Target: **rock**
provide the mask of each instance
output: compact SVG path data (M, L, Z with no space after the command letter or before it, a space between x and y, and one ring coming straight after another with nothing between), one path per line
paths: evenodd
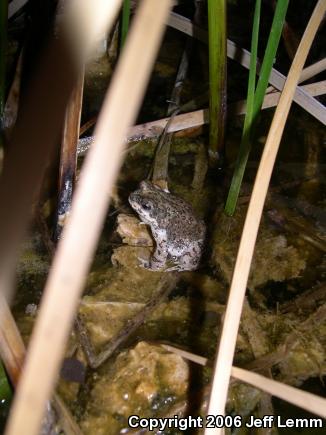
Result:
M188 388L189 374L189 365L179 356L169 352L161 347L148 344L140 341L134 348L120 354L114 363L110 366L109 371L96 381L90 394L90 398L84 418L80 425L84 434L101 434L112 435L117 433L128 426L128 416L135 414L145 417L151 416L158 400L163 404L168 402L170 404L184 398Z
M257 240L247 288L253 290L258 287L264 285L269 281L282 281L298 277L306 265L305 260L296 247L288 245L286 237L277 233L267 224L263 218L261 224ZM215 223L215 229L213 234L211 263L220 270L224 278L230 283L231 281L245 216L246 207L241 206L237 211L234 217L228 217L223 214L216 216Z

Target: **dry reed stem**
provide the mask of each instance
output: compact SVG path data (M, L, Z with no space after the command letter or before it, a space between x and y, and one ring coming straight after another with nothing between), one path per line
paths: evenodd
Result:
M72 92L69 102L67 106L61 148L61 158L59 172L59 190L64 189L64 178L67 171L67 166L72 166L72 173L75 177L76 165L75 161L76 159L76 149L79 136L83 94L84 80L84 72L82 72L79 77L77 82Z
M56 229L55 230L55 240L59 239L64 225L69 215L73 192L75 185L77 165L77 146L80 133L80 124L82 108L84 81L84 69L83 67L76 84L71 94L68 105L67 105L61 145L61 150L59 170L59 187Z
M294 96L294 101L326 126L326 109L322 104L307 94L299 87L297 87ZM207 32L195 25L187 18L175 13L171 13L169 18L168 25L190 36L194 37L203 42L207 42ZM227 42L227 56L232 59L238 62L244 67L249 68L250 62L250 52L238 46L232 41L228 39ZM281 91L284 85L286 77L278 71L272 68L269 81L274 87Z
M71 216L64 230L45 289L39 313L31 339L23 373L18 387L6 431L6 435L15 435L20 434L37 435L46 403L49 398L55 383L57 374L78 302L97 242L108 205L110 195L121 165L125 135L129 126L134 122L163 32L164 24L167 18L171 4L170 0L155 2L155 9L152 0L143 0L134 22L113 78L100 115L94 145L86 159L72 205ZM91 2L92 7L96 9L97 3ZM106 2L109 9L113 2Z
M208 361L208 359L204 357L200 356L176 347L166 344L161 344L161 347L167 350L168 351L176 354L187 360L191 361L195 363L203 366L207 365Z
M59 418L58 425L62 430L63 435L83 435L83 434L78 425L69 411L64 401L60 397L57 393L55 393L51 402L51 404Z
M209 119L208 114L208 109L202 109L197 111L189 112L175 116L171 122L167 131L168 133L175 132L188 128L200 126L207 123ZM144 138L151 138L159 136L162 132L170 118L161 118L163 119L141 124L131 127L128 133L128 141L138 140ZM312 84L301 86L303 90L313 96L322 95L326 93L326 80ZM278 91L265 96L262 108L264 109L274 107L278 102L280 97L280 93ZM229 108L230 116L244 114L246 109L246 103L244 99L235 103L231 104ZM82 155L87 151L84 151L78 154Z
M8 20L26 4L28 0L13 0L8 6Z
M219 345L212 385L211 396L207 414L220 415L224 414L233 359L243 302L252 258L259 225L270 180L281 138L299 77L315 35L322 20L326 9L326 0L319 0L316 6L303 36L292 64L281 97L273 119L259 167L243 230L231 285L229 299L226 310L224 322ZM205 428L205 434L222 434L222 428Z
M101 366L124 343L146 320L159 304L163 302L175 288L179 279L177 272L173 272L169 273L165 273L160 280L156 289L151 298L142 309L131 318L127 322L116 335L112 337L107 345L102 349L100 353L96 355L85 327L82 321L82 319L77 316L76 327L83 350L91 367L95 369Z
M247 371L247 370L236 367L232 367L231 372L231 376L239 380L249 384L272 395L295 405L324 418L326 417L326 399L313 394L265 377L259 374Z
M305 68L300 76L299 83L301 83L326 70L326 58L324 58L319 61Z
M231 370L231 375L233 378L248 384L271 395L286 401L324 418L326 417L326 399L319 396L282 383L268 378L259 374L251 372L251 371L233 366ZM182 357L183 358L203 366L208 365L208 359L170 345L164 344L160 344L163 348Z
M200 126L208 123L209 119L208 109L204 109L186 113L173 117L167 132L175 132L189 128ZM158 120L142 124L131 127L128 133L128 141L138 140L156 137L160 135L168 122L170 118L165 118ZM298 83L302 82L325 70L326 68L326 58L311 65L303 70ZM326 80L302 86L297 89L304 91L304 95L308 94L312 97L322 95L326 93ZM262 107L264 109L277 106L281 92L276 90L275 86L270 86L266 92ZM246 101L244 100L231 104L228 109L228 116L232 116L244 114L246 110ZM98 121L96 116L83 125L81 129L81 134L85 133L86 130L94 125ZM82 151L78 151L78 155L81 156L85 154L89 147L89 143L88 146L82 144ZM242 65L247 66L247 59ZM85 143L83 138L79 143ZM229 57L235 53L233 50ZM319 116L323 116L322 111Z
M136 141L153 138L160 136L167 125L169 123L166 133L173 133L195 127L199 127L209 122L208 108L195 111L175 116L172 118L163 118L158 120L145 123L134 126L129 129L127 138L128 142ZM326 81L322 81L300 87L311 96L325 95L326 91ZM277 105L279 101L281 93L278 90L265 96L262 109L265 109L273 107ZM245 113L246 109L246 100L242 100L229 105L229 116L237 116ZM92 144L94 137L81 138L78 143L77 152L78 156L84 156ZM87 145L85 142L87 139Z
M9 307L2 293L0 293L0 317L2 321L0 323L0 353L1 359L5 367L12 384L16 389L22 371L26 350L21 336ZM66 435L82 435L76 423L64 404L57 394L55 394L52 401L51 406L55 407L58 417L60 421L59 425L64 429ZM51 420L51 408L48 404L47 409L48 413L46 418Z
M299 87L311 96L317 96L322 95L326 93L326 80L322 81ZM262 107L262 109L265 109L277 106L280 98L281 92L273 90L275 91L266 95L265 95ZM243 100L230 105L229 109L230 113L229 115L232 116L246 113L246 100Z
M85 60L88 59L96 48L103 35L108 34L119 11L122 0L97 0L94 2L87 0L70 0L64 2L64 14L62 22L64 24L66 33L69 37L78 60L84 65Z
M305 68L302 72L299 79L298 84L302 83L326 70L326 57L315 63ZM266 94L275 91L275 87L271 86L266 89Z
M11 381L14 386L16 386L21 373L25 356L25 347L14 319L4 296L3 292L0 292L0 316L1 320L0 325L0 355Z

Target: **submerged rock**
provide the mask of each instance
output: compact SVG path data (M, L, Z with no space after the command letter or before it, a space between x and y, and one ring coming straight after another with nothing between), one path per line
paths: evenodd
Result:
M148 230L147 226L141 223L138 218L121 213L118 215L117 222L117 231L122 240L123 243L134 246L153 246L153 240Z
M108 435L117 433L128 426L128 416L136 414L143 417L151 416L154 410L160 409L161 413L166 403L170 404L184 398L188 388L189 372L188 364L179 356L169 352L159 346L155 346L141 341L134 348L120 354L107 373L94 384L81 427L85 435L89 434L96 435L104 434Z
M293 246L289 246L286 237L277 233L267 224L263 218L261 224L257 240L248 283L248 288L252 290L260 286L264 285L269 281L282 281L298 277L303 269L305 269L306 263L304 256ZM213 234L211 263L220 270L227 282L230 283L232 276L246 211L246 207L240 207L234 217L228 217L222 214L215 219L215 229Z

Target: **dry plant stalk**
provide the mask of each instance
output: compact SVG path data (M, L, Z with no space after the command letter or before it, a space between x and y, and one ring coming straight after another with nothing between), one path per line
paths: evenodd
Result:
M22 338L16 324L9 307L2 293L0 293L0 317L2 321L0 323L0 356L12 383L12 385L16 388L22 372L23 364L26 352ZM53 406L55 409L58 417L60 421L59 424L64 430L66 435L82 435L76 423L64 404L57 394L55 394L51 403L46 406L47 414L43 423L45 425L52 420Z
M161 347L167 350L168 351L176 354L187 360L191 361L202 366L203 366L207 365L208 361L208 359L204 357L197 355L185 350L176 347L168 344L161 344Z
M8 19L9 19L24 6L27 2L27 0L12 0L8 6Z
M224 322L219 345L212 385L211 396L207 414L220 415L224 414L237 335L250 267L259 225L270 180L281 138L299 77L314 38L326 10L326 0L319 0L316 6L303 36L292 64L277 108L271 126L263 152L245 222L238 253L231 285L229 299L226 310ZM204 434L222 434L222 428L207 429Z
M297 87L294 97L294 101L309 113L325 125L326 125L326 110L322 104L307 94L299 87ZM207 32L195 25L187 18L172 12L169 18L168 25L190 36L192 36L203 42L207 42ZM244 67L249 68L250 60L250 52L238 46L232 41L228 39L227 42L227 55L228 57L237 61ZM272 85L277 89L281 91L283 88L285 81L285 76L273 68L272 69L269 80Z
M84 80L84 68L82 71L74 88L67 106L63 131L63 136L61 146L61 151L59 171L59 192L57 216L57 220L55 234L55 238L57 241L60 237L62 229L69 214L75 182L77 165L77 145L80 132L80 123L82 107Z
M323 418L326 418L326 399L305 391L300 390L296 388L268 378L259 374L247 371L247 370L236 367L232 367L231 372L232 377L247 383L272 395L302 408Z
M326 93L326 80L306 85L300 87L302 90L311 96L317 96L322 95ZM277 91L273 88L275 91L265 95L262 107L262 109L265 109L277 106L280 98L281 92ZM229 116L232 116L246 113L246 101L242 100L232 104L229 108L230 113Z
M162 134L162 130L166 129L166 133L173 133L193 127L198 127L208 123L209 119L208 113L208 109L202 109L186 113L168 118L164 118L157 120L133 126L128 130L128 142L157 137ZM300 88L311 96L318 96L326 93L326 80L303 86ZM246 109L246 100L242 100L229 105L229 116L234 116L244 114ZM280 91L275 91L265 96L262 109L273 107L277 105L279 101L280 95ZM79 139L78 148L78 156L84 155L90 147L93 141L93 137ZM89 123L95 124L96 120L92 119ZM85 128L90 125L86 122Z
M23 237L30 219L32 206L39 194L46 167L56 148L58 135L62 128L66 106L76 78L77 70L77 63L82 64L90 49L95 46L98 38L98 28L97 26L87 46L82 47L72 56L71 44L67 41L67 32L57 32L56 37L52 36L39 64L26 91L20 103L20 113L11 135L9 147L10 151L6 155L0 177L0 289L5 293L9 300L13 292L13 276L19 243ZM113 0L106 6L110 12L101 16L102 23L105 15L108 24L113 21L120 4L121 0ZM87 0L69 2L70 8L76 7L79 12L83 5L87 7ZM70 37L72 34L72 12L66 20L70 25ZM35 123L37 119L38 129L31 128ZM105 0L96 2L103 7ZM44 99L48 103L46 109L44 105ZM88 17L91 22L92 16L91 12ZM52 86L55 77L56 86Z
M202 109L186 113L168 118L164 118L157 120L133 126L128 130L128 142L158 137L162 134L162 130L166 130L165 133L173 133L195 127L199 127L209 122L208 109ZM318 96L326 94L326 80L309 84L301 87L309 96ZM265 96L262 109L274 107L278 104L281 92L275 91ZM242 100L229 105L229 116L237 116L245 113L246 109L246 101ZM82 156L86 154L95 137L90 136L85 138L80 139L78 143L77 152L78 156ZM85 131L96 123L96 118L92 118L91 120L84 124L83 129Z
M65 11L62 22L73 46L78 60L84 64L85 60L91 56L99 41L104 34L108 34L118 13L121 6L122 0L110 0L110 3L106 0L97 0L96 3L88 0L72 0L63 2Z
M326 58L324 58L319 61L305 68L300 76L299 83L301 83L322 72L325 71L326 67Z
M79 298L96 246L109 201L109 197L119 171L122 160L124 140L128 127L134 122L163 32L164 27L172 2L167 0L156 2L154 7L152 0L144 0L140 7L107 94L99 119L94 146L86 159L72 205L70 219L64 229L47 283L36 324L32 335L23 373L16 394L5 435L13 435L25 433L36 435L39 429L46 402L49 398L54 386L59 366L64 354L65 345L75 313ZM97 8L97 2L91 2L91 8ZM113 2L105 2L109 9ZM92 25L96 27L97 23L93 21Z
M192 127L196 127L208 123L209 119L208 113L208 109L202 109L196 111L190 112L175 116L172 120L167 131L169 133L174 132ZM159 120L137 125L131 128L128 133L128 140L130 141L145 137L150 138L159 136L161 132L169 122L170 118L164 118ZM326 93L326 81L319 82L307 85L301 87L301 89L311 96L318 96ZM277 105L280 97L280 92L277 91L265 96L262 108L269 108ZM231 116L239 115L245 113L246 102L243 100L230 105L229 111Z
M308 411L325 418L326 414L326 399L316 395L282 383L245 369L233 366L231 370L231 376L235 379L248 384L269 394L287 401ZM209 361L205 358L184 350L165 344L161 344L161 347L199 365L205 366L209 364Z
M5 366L8 374L13 385L16 386L21 373L25 356L25 347L21 337L14 319L2 292L0 292L0 316L1 320L0 325L0 353L1 359Z
M310 65L304 69L303 70L301 74L299 79L298 84L302 83L326 70L326 58L325 58ZM275 92L275 87L271 86L267 88L266 93L267 94L271 92Z
M100 353L96 355L88 334L81 317L77 316L76 323L76 329L79 335L79 339L90 366L95 369L101 366L107 359L111 357L114 352L137 330L139 326L143 324L149 316L162 301L167 298L171 291L175 288L178 281L178 274L174 272L163 274L157 288L150 299L143 308L130 319L127 322L116 335L112 337L108 344L102 349Z
M170 125L177 114L180 110L180 106L181 94L184 82L187 75L189 64L189 60L192 47L192 43L191 38L188 38L183 52L181 58L173 89L171 95L170 102L168 107L167 114L170 118L166 124L158 142L156 148L151 177L153 182L164 189L168 189L168 172L169 158L173 134L174 133L167 133Z

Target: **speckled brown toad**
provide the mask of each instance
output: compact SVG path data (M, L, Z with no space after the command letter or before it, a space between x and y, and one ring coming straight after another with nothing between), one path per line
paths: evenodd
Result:
M154 239L156 243L156 248L154 253L149 262L143 262L143 267L157 271L162 270L166 265L167 260L171 260L175 265L164 270L167 271L175 271L193 270L198 267L200 260L203 248L205 236L205 226L204 222L196 217L190 204L179 197L163 190L147 181L140 182L139 189L129 195L129 203L138 214L142 222L149 225Z

